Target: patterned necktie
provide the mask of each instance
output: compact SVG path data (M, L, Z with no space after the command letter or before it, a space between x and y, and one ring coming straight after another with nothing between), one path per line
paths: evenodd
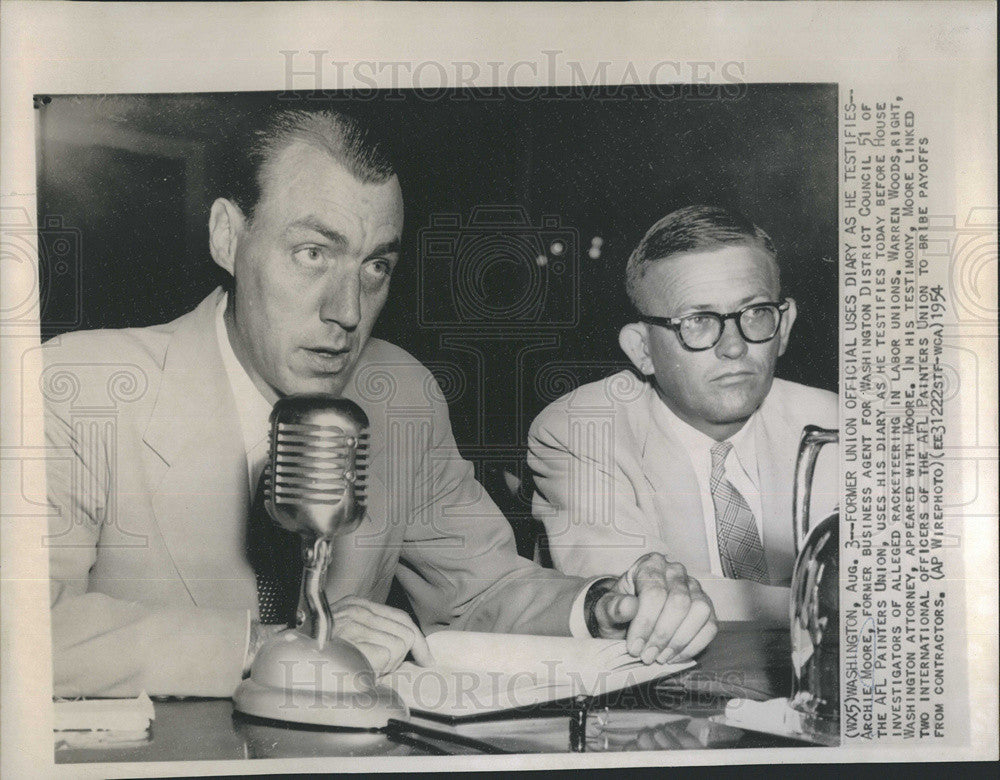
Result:
M732 447L730 442L719 442L711 448L712 464L710 488L716 515L716 525L719 550L724 576L728 578L747 579L763 583L769 582L767 567L762 544L753 514L746 500L725 476L725 461Z
M302 541L300 536L281 527L271 519L266 510L264 496L265 469L259 480L249 518L246 545L248 559L256 574L260 622L266 624L284 624L295 625L303 570Z

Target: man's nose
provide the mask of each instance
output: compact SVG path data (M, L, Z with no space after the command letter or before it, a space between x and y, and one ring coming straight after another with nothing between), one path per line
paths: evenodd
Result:
M732 359L737 359L743 356L747 351L748 347L746 342L739 332L735 319L725 321L722 334L718 343L715 348L717 356Z
M361 320L360 281L356 268L335 273L328 279L322 293L319 312L321 319L327 323L336 323L345 330L352 330L357 327Z

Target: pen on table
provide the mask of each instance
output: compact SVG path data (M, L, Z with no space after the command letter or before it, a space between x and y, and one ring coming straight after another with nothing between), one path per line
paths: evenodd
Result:
M389 719L385 729L386 735L393 739L401 738L416 741L413 737L423 737L427 739L434 739L477 750L484 753L501 755L510 753L510 751L504 750L484 741L442 730L432 728L396 719Z
M445 756L450 755L454 755L454 753L431 743L410 736L399 731L391 731L387 730L386 735L389 739L397 743L422 750L432 755Z

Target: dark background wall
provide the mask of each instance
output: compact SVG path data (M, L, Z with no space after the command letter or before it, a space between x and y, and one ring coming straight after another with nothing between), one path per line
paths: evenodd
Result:
M370 119L393 146L406 201L404 256L375 334L402 346L435 371L450 403L456 439L491 492L518 527L528 508L505 492L501 472L520 474L520 451L529 423L544 405L568 390L626 366L616 336L631 314L623 289L624 261L647 228L666 212L696 202L736 207L771 234L783 261L785 294L796 298L800 312L790 349L779 365L778 376L837 390L837 97L835 85L729 85L725 91L598 91L468 92L338 94L289 100L273 93L122 96L47 96L36 99L43 338L81 328L139 326L166 321L192 308L221 280L207 250L207 208L218 193L212 183L227 137L270 107L335 107ZM602 241L597 259L588 253L596 236Z

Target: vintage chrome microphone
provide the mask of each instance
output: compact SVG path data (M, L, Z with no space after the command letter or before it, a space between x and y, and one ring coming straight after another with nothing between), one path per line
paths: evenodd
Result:
M391 718L407 717L406 708L392 690L375 684L375 673L363 654L351 644L332 636L333 618L325 591L332 538L355 530L364 516L367 468L368 420L363 410L352 401L325 394L292 395L279 399L272 410L269 455L265 470L265 506L272 521L303 538L304 574L297 627L277 634L262 647L253 661L250 676L242 682L233 697L237 711L260 717L304 723L357 728L380 728Z
M300 622L323 649L332 629L332 617L324 588L329 563L330 543L334 536L352 532L362 520L365 509L365 483L367 464L368 420L362 409L349 400L313 395L300 395L280 399L272 411L269 456L265 474L265 506L270 517L282 527L303 537L305 565L303 588L307 611Z

